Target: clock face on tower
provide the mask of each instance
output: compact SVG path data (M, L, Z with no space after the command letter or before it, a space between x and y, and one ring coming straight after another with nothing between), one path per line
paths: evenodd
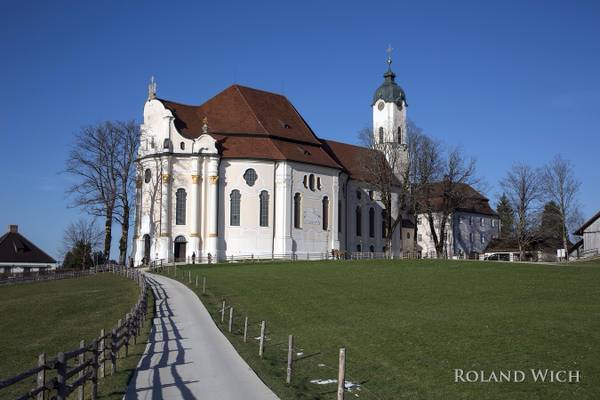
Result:
M384 102L382 101L381 100L378 104L378 110L381 110L379 111L383 110L384 106Z

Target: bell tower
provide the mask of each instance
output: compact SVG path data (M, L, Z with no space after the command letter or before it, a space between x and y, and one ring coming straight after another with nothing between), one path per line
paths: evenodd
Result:
M407 140L406 123L406 109L407 105L406 98L404 91L395 81L396 74L391 70L392 59L391 56L392 49L390 45L387 50L388 54L387 62L388 68L384 75L384 81L377 89L374 94L372 103L374 143L376 147L385 145L387 148L391 145L406 149Z

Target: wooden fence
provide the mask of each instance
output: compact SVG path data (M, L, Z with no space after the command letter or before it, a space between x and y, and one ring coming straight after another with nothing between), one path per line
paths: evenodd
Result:
M77 400L83 400L85 396L84 391L88 383L91 398L96 400L98 380L108 374L113 375L117 370L118 365L117 359L128 355L129 346L136 343L137 338L141 332L148 310L147 297L149 289L143 274L138 271L122 267L113 266L111 272L125 276L136 281L140 288L140 295L137 302L129 313L108 332L101 330L100 335L87 344L82 340L78 348L68 351L59 353L55 358L47 359L45 352L39 355L38 366L10 378L0 381L0 398L2 390L36 376L36 386L24 393L16 398L20 400L31 399L44 400L49 399L66 400L69 395L77 391Z
M0 274L0 286L4 285L20 283L27 283L43 281L67 279L83 277L93 275L104 272L115 272L124 270L124 266L113 264L104 264L85 270L71 270L57 269L45 272L18 273L4 274Z

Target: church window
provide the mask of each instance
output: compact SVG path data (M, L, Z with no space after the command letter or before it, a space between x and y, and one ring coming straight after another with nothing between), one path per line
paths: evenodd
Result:
M470 226L473 225L473 217L471 216L469 216L469 224Z
M185 142L181 141L183 142L180 142L180 148L181 150L185 150Z
M406 238L409 239L410 239L411 235L410 236L410 231L408 231L407 234Z
M386 210L383 210L381 214L382 222L382 233L381 231L382 238L386 238L387 236L387 222L388 224L387 218L387 214Z
M170 149L170 141L167 137L166 139L164 139L163 145L163 149Z
M240 226L240 203L241 195L239 190L236 189L231 192L230 197L230 226Z
M473 232L469 233L469 241L472 245L473 241L473 233L471 233Z
M496 225L496 221L493 219L491 219L491 227L495 227Z
M328 229L329 215L329 200L327 196L325 196L322 201L322 224L323 230L327 230Z
M145 183L149 183L151 179L152 174L150 169L146 169L144 173L144 181Z
M175 217L177 225L185 225L186 221L186 201L187 195L184 189L181 188L176 191L176 207L175 212L176 216Z
M296 193L294 197L294 227L298 229L302 228L301 227L301 195L300 193Z
M480 241L482 244L485 243L485 236L482 232L482 234L480 234Z
M362 252L362 247L359 243L357 246L357 252Z
M266 190L262 190L264 191L261 191L259 196L260 202L260 209L259 222L261 227L267 227L268 225L269 198L269 194Z
M362 211L360 206L357 206L355 213L356 221L356 234L357 236L361 236L362 234Z
M480 219L480 226L484 226L484 219L482 216Z
M356 195L358 200L360 200L362 196L362 194L360 190L357 190Z
M402 143L402 130L400 126L397 129L398 143Z
M373 207L372 206L369 210L369 235L370 237L374 237L375 229L375 211Z
M320 190L321 190L322 186L321 185L321 178L319 177L317 177L317 189Z
M417 242L422 242L422 234L418 234L417 240L419 241Z
M383 127L380 127L378 132L379 134L379 142L382 143L384 142L384 131Z
M308 176L306 175L304 175L303 180L303 184L305 188L308 188Z
M369 196L370 200L374 200L374 191L372 190L369 191Z
M342 201L340 200L338 200L338 232L342 233Z
M246 182L248 186L253 186L255 183L257 179L257 175L255 170L251 168L249 169L247 169L244 174L243 177Z
M314 191L315 189L315 178L314 174L310 174L309 177L309 187L311 191Z
M375 249L373 245L371 245L369 249L371 253L374 253L375 251Z

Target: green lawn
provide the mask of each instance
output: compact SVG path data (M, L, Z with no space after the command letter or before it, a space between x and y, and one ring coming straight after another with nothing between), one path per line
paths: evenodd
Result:
M265 360L258 359L256 341L242 342L239 335L228 335L240 353L266 382L283 398L334 398L335 385L318 385L308 382L313 379L336 379L337 349L346 346L349 381L362 383L362 389L348 394L348 398L378 399L600 399L600 263L570 266L558 266L471 262L425 261L337 261L178 267L178 278L187 283L189 269L195 282L195 275L207 277L207 294L201 298L215 316L221 297L234 306L236 318L235 330L240 331L243 315L251 319L251 337L258 336L258 321L265 319L268 324L269 337ZM534 383L527 377L526 383L454 383L454 370L525 370L528 374L531 368L580 371L581 380L579 384ZM298 359L292 387L284 385L287 334L295 334Z
M89 277L0 287L0 379L4 379L37 365L37 357L42 352L46 352L49 358L55 356L60 351L66 351L78 347L80 340L84 339L88 342L98 335L102 328L109 329L130 310L137 300L139 295L138 287L132 280L106 273ZM0 391L0 398L6 398L18 388L13 388ZM111 387L111 392L117 389Z

